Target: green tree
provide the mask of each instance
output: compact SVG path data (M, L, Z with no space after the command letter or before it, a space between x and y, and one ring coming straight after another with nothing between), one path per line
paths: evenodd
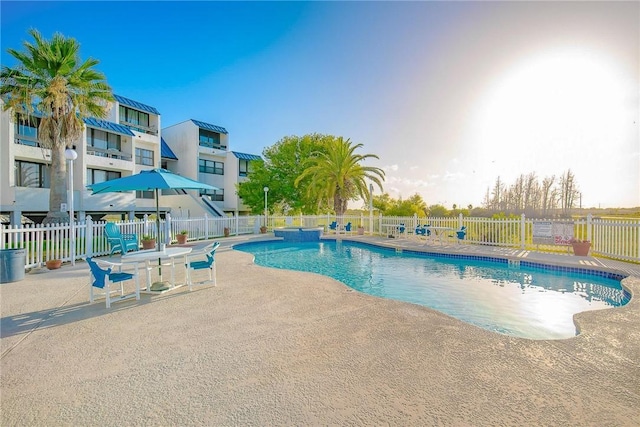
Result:
M413 216L414 214L420 217L426 217L427 211L427 205L419 194L415 194L406 200L401 199L397 200L393 199L391 204L383 214L390 216Z
M429 206L429 216L432 217L444 217L449 216L449 212L447 208L442 205L438 204L433 205Z
M326 211L326 205L318 205L313 197L306 194L306 190L310 178L297 187L294 182L304 169L304 160L315 156L319 153L325 151L328 143L333 137L317 134L311 134L302 136L288 136L283 138L271 147L266 147L262 154L264 161L255 161L252 165L252 171L248 177L248 180L238 185L238 194L242 199L244 204L249 207L254 214L264 213L264 186L269 188L267 200L269 212L280 212L287 208L295 212L300 212L306 214L313 214L323 207Z
M43 39L37 30L33 29L28 32L34 38L34 43L24 42L25 53L11 49L6 51L18 61L14 68L3 66L0 72L0 95L4 102L4 110L11 109L19 116L27 120L36 112L40 119L38 130L38 141L42 147L51 150L50 185L49 211L43 222L48 223L69 222L68 213L60 211L61 204L67 200L65 149L81 136L84 129L83 119L88 116L99 118L105 118L108 112L109 102L113 100L112 92L105 79L104 75L92 68L100 62L91 58L81 63L79 56L79 43L74 39L55 33L50 41Z
M384 214L392 207L395 202L395 200L391 198L388 193L383 193L382 195L373 197L373 208L380 211Z
M355 154L355 150L362 147L362 144L352 144L349 139L345 140L341 137L330 140L326 152L320 152L305 163L309 165L295 181L297 187L308 178L312 178L307 185L307 194L315 197L318 202L326 201L333 204L334 210L338 216L342 216L347 209L348 200L354 200L359 197L366 201L370 195L366 179L370 180L382 190L382 183L384 179L384 171L378 167L360 165L363 161L369 158L379 158L372 154Z

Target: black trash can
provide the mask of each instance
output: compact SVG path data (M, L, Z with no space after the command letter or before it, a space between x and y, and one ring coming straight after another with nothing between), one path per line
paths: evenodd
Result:
M26 249L4 249L0 251L0 283L6 283L18 281L24 279L26 258Z

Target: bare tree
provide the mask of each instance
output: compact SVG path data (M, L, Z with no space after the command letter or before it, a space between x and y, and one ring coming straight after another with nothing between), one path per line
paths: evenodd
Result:
M505 209L505 194L506 192L504 184L501 181L500 177L498 177L494 186L492 193L491 205L490 210L496 210Z
M524 185L524 201L523 199L524 209L525 213L533 214L539 207L539 186L535 172L532 172L527 175Z
M560 196L561 206L563 214L568 215L575 202L575 199L578 193L577 186L575 182L575 176L569 168L561 177L560 182Z
M516 180L516 181L511 187L510 191L510 195L511 207L514 212L521 212L523 208L524 194L524 188L525 178L522 173Z
M555 175L543 178L541 193L541 206L543 215L547 215L550 209L554 208L555 204L553 200L556 197L552 193L555 180Z
M557 209L560 203L563 214L567 215L580 195L574 175L569 169L561 177L558 183L555 176L545 177L540 184L534 171L526 175L522 174L516 179L515 183L507 187L503 181L498 177L492 189L488 188L484 197L483 205L487 210L495 212L497 211L519 213L523 212L529 215L540 214L544 216L551 214L551 211Z

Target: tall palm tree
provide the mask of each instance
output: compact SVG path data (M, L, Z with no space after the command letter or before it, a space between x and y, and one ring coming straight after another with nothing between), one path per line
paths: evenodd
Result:
M369 154L362 155L353 153L364 145L360 144L352 144L349 139L345 140L340 137L330 141L326 152L318 153L316 157L309 159L310 164L295 181L296 185L306 177L312 177L307 191L314 193L318 199L332 200L336 215L341 216L347 211L347 201L354 199L358 196L365 200L371 197L366 181L367 179L377 184L381 191L385 175L382 169L370 166L364 166L359 163L369 158L379 159L377 155Z
M111 89L107 83L104 75L92 68L100 62L91 58L81 63L79 56L79 44L74 38L66 38L57 32L50 41L44 39L36 29L30 29L29 34L34 38L34 43L24 42L25 52L19 52L11 48L6 51L19 61L14 68L3 66L0 72L0 95L4 102L3 108L13 110L16 114L16 121L20 117L29 119L34 113L40 117L40 123L38 127L38 140L42 148L51 149L50 186L49 211L43 223L57 223L68 222L69 218L67 213L60 210L61 204L67 200L65 149L81 136L84 129L83 119L89 116L100 118L106 118L113 97Z

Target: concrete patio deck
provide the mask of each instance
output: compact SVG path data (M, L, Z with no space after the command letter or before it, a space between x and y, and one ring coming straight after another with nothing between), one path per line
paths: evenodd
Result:
M332 279L319 275L264 268L253 264L251 255L229 249L234 243L266 238L262 235L222 239L216 258L218 285L201 287L190 293L186 287L168 293L117 303L108 311L102 301L88 304L88 269L83 262L54 271L27 274L23 281L0 285L1 307L1 425L164 425L456 425L640 426L640 302L635 296L625 307L580 313L574 318L582 333L572 339L534 341L492 333L424 307L361 294ZM625 272L631 276L622 283L636 296L640 293L640 266L600 259L463 245L429 245L426 250L483 254ZM338 236L406 248L424 247L418 240Z

